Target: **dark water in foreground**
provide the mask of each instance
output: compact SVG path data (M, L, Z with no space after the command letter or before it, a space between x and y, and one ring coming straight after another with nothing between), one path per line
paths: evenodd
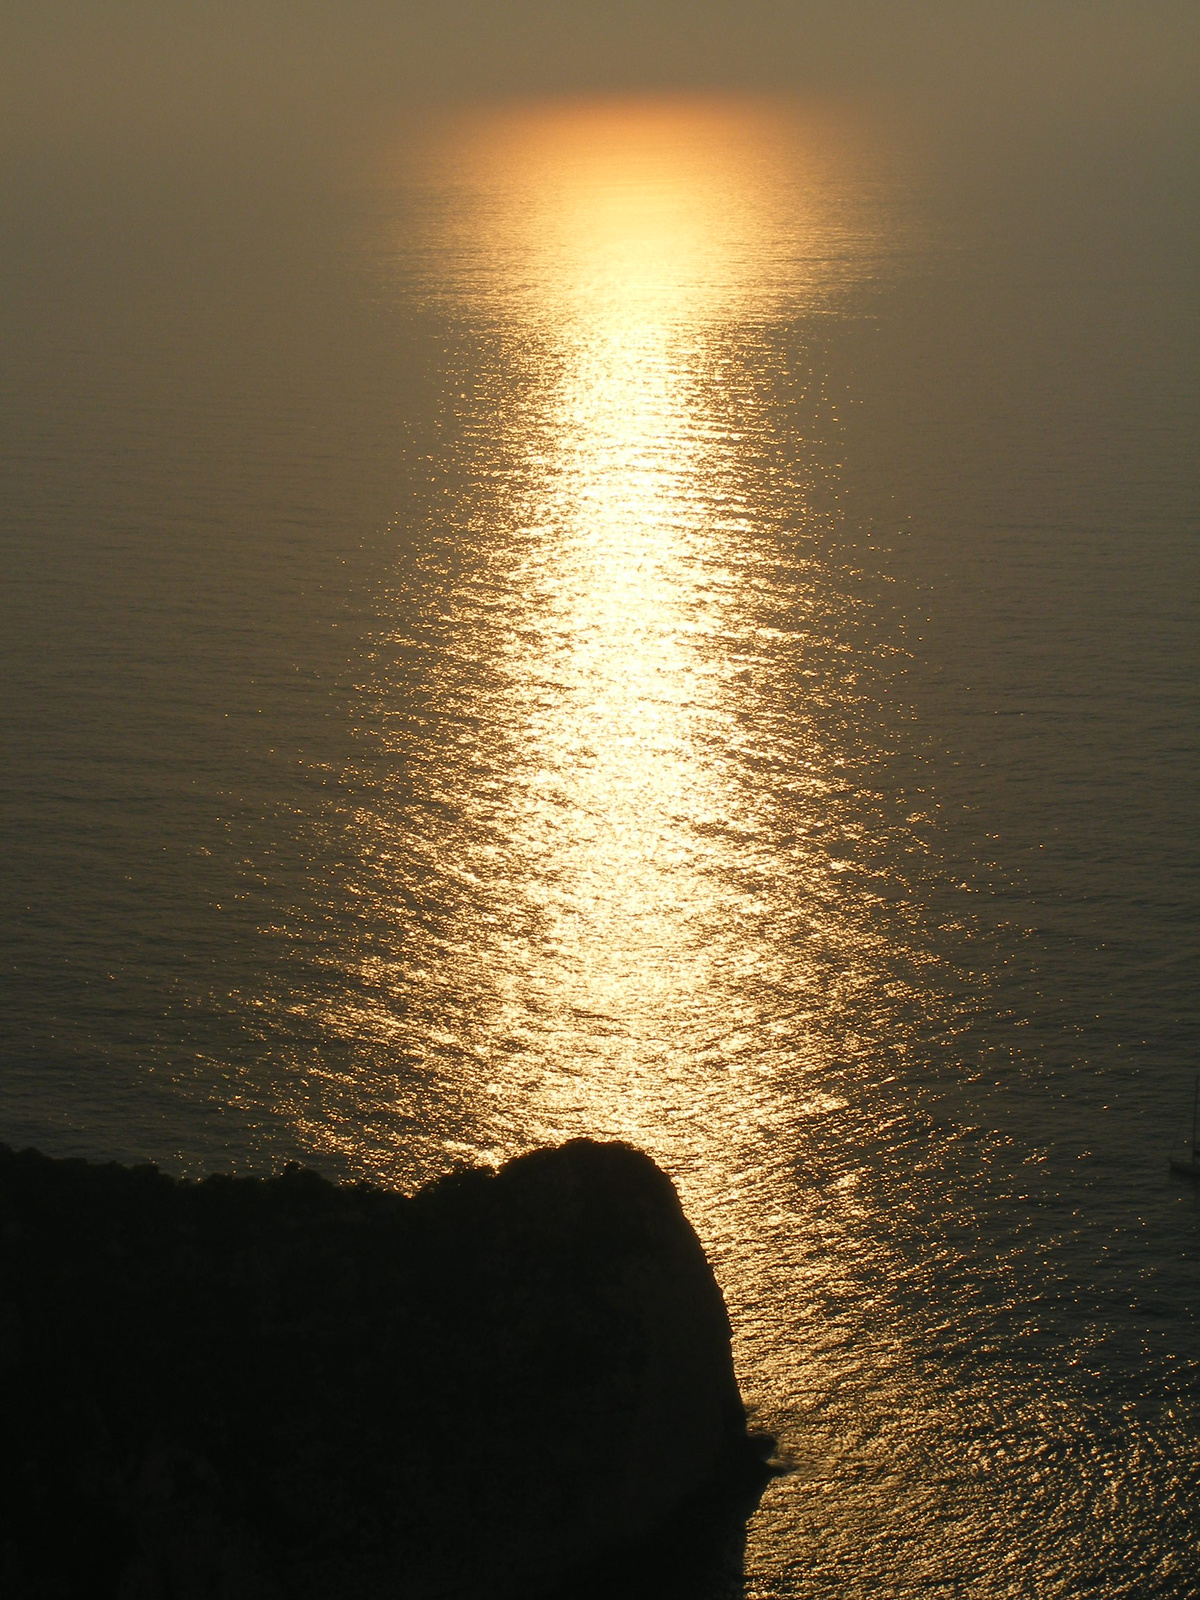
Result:
M1200 1588L1199 1192L1166 1174L1187 1127L1197 1036L1199 544L1194 165L1168 137L941 153L842 115L728 102L535 107L440 123L324 186L194 156L5 179L4 544L0 1138L195 1172L302 1159L397 1184L582 1132L630 1139L672 1173L727 1292L744 1389L791 1463L750 1522L743 1567L694 1591L759 1596L1188 1596Z

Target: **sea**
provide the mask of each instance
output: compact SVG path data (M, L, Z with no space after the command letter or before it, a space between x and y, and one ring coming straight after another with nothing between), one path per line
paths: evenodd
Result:
M694 1600L1187 1598L1200 1592L1200 1187L1167 1166L1189 1150L1200 1050L1200 209L1195 122L1153 113L935 118L867 99L702 93L529 97L407 112L321 143L218 128L23 148L0 163L0 1141L187 1174L267 1172L290 1160L409 1191L441 1173L582 1135L633 1142L671 1174L727 1298L742 1392L780 1463L736 1551L688 1582Z

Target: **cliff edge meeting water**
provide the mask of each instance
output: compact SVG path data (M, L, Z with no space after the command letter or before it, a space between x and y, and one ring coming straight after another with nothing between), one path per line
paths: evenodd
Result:
M733 1564L687 1575L691 1600L1183 1599L1200 1593L1200 1210L1192 1118L1200 1036L1200 204L1200 11L1188 3L578 0L13 3L0 23L0 740L0 1144L197 1179L310 1167L337 1183L400 1191L581 1138L633 1145L669 1176L726 1300L739 1392L775 1456Z

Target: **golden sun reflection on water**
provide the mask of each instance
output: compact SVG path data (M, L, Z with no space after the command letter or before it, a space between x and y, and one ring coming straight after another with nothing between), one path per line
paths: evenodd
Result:
M889 225L849 140L765 102L682 102L532 107L452 120L425 149L377 275L458 330L441 445L413 486L389 611L362 689L363 746L348 892L360 949L348 981L333 984L318 1021L345 1056L307 1066L317 1096L297 1115L306 1139L361 1169L411 1182L457 1158L498 1160L528 1145L582 1133L629 1138L671 1170L712 1251L746 1231L736 1199L797 1162L796 1130L845 1105L834 1079L853 1057L904 1050L900 1011L914 999L904 883L885 859L893 825L850 768L870 768L884 736L862 601L828 556L837 531L836 409L814 371L798 374L787 330L872 279L889 246Z
M827 587L816 542L827 529L824 439L774 440L769 416L771 387L788 381L761 325L813 309L872 271L869 228L852 186L831 180L820 140L777 107L681 102L528 109L462 122L444 131L438 169L454 203L438 220L439 293L496 331L498 357L476 376L484 413L471 415L472 496L463 522L481 567L453 600L456 665L431 663L461 711L464 653L487 666L488 689L467 712L492 739L438 844L447 877L484 852L458 944L440 958L448 989L477 997L462 1031L441 1034L487 1068L489 1156L584 1130L629 1138L658 1154L690 1189L727 1189L726 1154L758 1143L781 1111L770 1084L814 1069L803 995L816 982L798 938L861 952L867 936L837 903L848 898L820 832L830 816L791 817L795 803L846 790L810 704L782 719L759 691L807 653L800 680L827 672L843 598ZM778 549L784 521L807 548ZM456 1126L449 1145L479 1152ZM840 717L854 698L832 689Z

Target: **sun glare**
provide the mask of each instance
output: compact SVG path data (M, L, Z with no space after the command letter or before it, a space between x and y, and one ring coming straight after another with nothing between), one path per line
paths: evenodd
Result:
M491 377L494 470L469 512L487 552L490 611L463 625L488 636L488 668L503 685L486 707L504 750L499 782L483 784L466 835L490 834L507 871L508 916L481 913L455 955L459 990L487 993L465 1027L472 1058L488 1060L496 1111L513 1133L494 1153L588 1129L624 1136L667 1158L687 1102L707 1092L695 1082L697 1061L719 1059L739 1025L745 979L769 981L779 955L771 944L736 937L761 912L728 867L727 830L753 837L772 801L735 777L736 680L748 659L727 646L745 627L747 542L771 516L751 487L738 409L759 404L745 389L746 330L790 307L816 304L862 256L821 128L770 102L655 100L524 106L452 118L422 156L439 200L429 213L438 272L425 275L425 294L509 353ZM740 328L740 357L731 360L728 340Z
M455 353L445 391L444 442L433 456L427 525L406 525L393 614L364 719L381 729L378 801L356 819L356 853L373 891L381 934L364 941L361 974L337 1031L348 1043L374 1039L381 1100L398 1126L444 1139L447 1153L492 1159L583 1132L632 1140L667 1165L713 1228L727 1152L761 1144L781 1076L816 1093L829 1042L809 997L821 961L826 1008L869 957L870 934L846 916L847 884L828 859L843 762L844 716L835 701L782 708L807 669L799 650L836 658L843 598L823 575L812 487L833 473L824 429L779 437L779 396L794 379L778 329L824 313L873 271L882 212L853 179L854 141L785 105L715 99L527 105L449 117L407 154L376 267L380 297L402 290ZM345 1127L346 1153L362 1160L362 1126Z
M845 170L856 162L856 135L785 103L760 100L650 99L526 105L457 115L407 154L407 164L453 202L441 210L436 227L439 293L540 323L574 317L624 325L645 320L676 327L772 315L800 299L815 302L842 281L850 264L861 269L864 217L852 216ZM411 238L396 239L397 254L411 250Z

